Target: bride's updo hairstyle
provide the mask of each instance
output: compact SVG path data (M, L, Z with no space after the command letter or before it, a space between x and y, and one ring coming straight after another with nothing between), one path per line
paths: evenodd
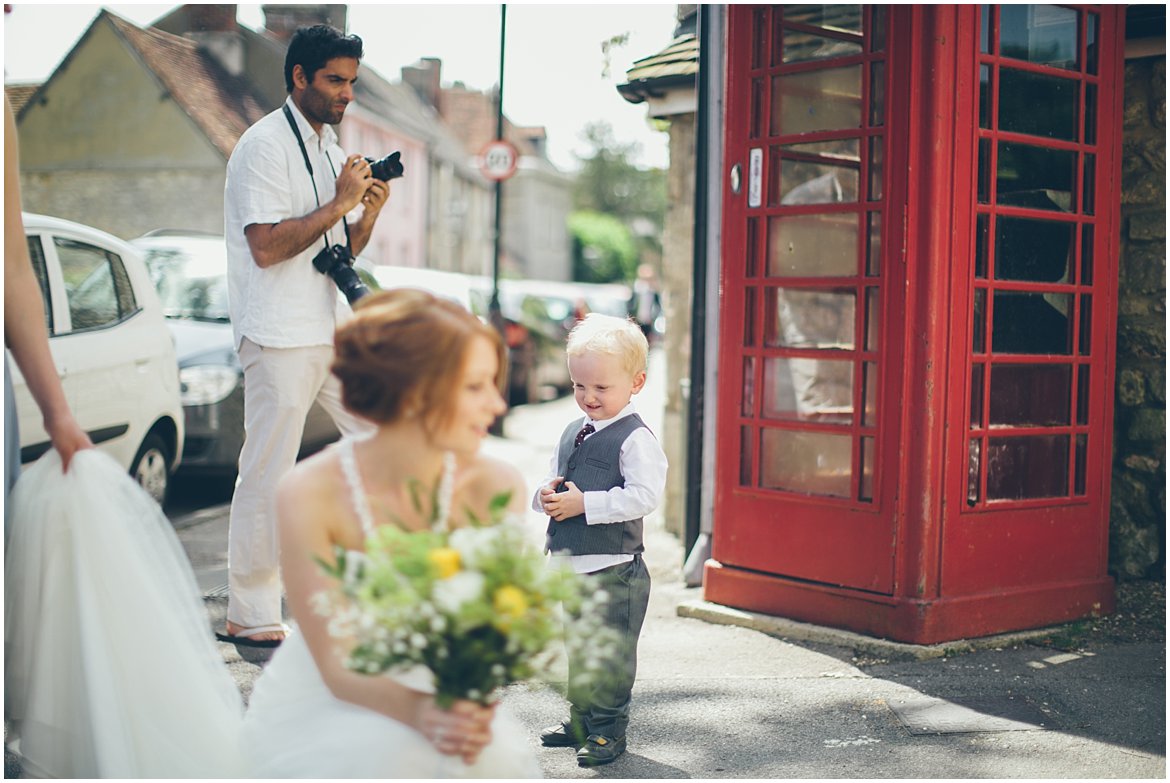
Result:
M335 356L331 369L341 382L343 405L352 412L378 424L391 423L406 417L420 416L428 429L441 425L453 412L455 395L469 347L477 336L489 340L500 361L496 382L500 385L506 354L498 333L456 302L410 287L367 294L355 305L353 318L340 325L334 334Z

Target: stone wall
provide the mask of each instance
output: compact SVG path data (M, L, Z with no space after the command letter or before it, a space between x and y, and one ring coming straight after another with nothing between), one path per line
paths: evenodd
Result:
M1110 529L1110 570L1118 579L1165 578L1166 510L1165 436L1166 410L1166 283L1165 56L1127 60L1126 71L1122 165L1121 219L1112 498Z

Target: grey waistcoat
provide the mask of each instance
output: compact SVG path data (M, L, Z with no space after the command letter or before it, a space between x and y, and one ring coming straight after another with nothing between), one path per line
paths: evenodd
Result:
M647 426L637 414L630 414L587 437L579 447L574 447L574 440L580 426L579 421L569 424L560 438L558 453L558 475L565 477L558 491L570 480L583 492L604 491L626 485L620 470L620 450L625 441L635 430ZM585 514L558 522L550 518L546 534L546 551L575 555L598 554L637 554L643 551L643 518L618 523L587 525Z

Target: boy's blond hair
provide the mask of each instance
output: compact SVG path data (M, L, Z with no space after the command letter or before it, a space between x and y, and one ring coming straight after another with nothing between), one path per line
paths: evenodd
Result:
M590 312L570 332L567 338L566 353L571 357L593 352L617 356L631 376L646 370L649 349L647 340L640 327L630 319Z

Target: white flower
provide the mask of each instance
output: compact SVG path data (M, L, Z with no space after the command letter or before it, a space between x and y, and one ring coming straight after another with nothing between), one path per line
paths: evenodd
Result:
M434 586L433 600L440 609L450 614L456 614L464 604L475 600L481 597L484 584L484 578L482 574L475 571L463 571L447 579L437 582Z
M445 618L442 616L436 616L431 619L430 626L431 630L437 633L443 632L446 628L447 623Z
M451 532L447 544L458 551L464 568L476 569L481 561L490 551L499 537L498 529L491 527L476 528L472 527L464 527Z
M422 633L413 633L410 638L410 644L417 649L424 649L427 645L427 639Z
M506 668L502 664L496 663L491 668L491 674L496 677L501 678L506 674Z

